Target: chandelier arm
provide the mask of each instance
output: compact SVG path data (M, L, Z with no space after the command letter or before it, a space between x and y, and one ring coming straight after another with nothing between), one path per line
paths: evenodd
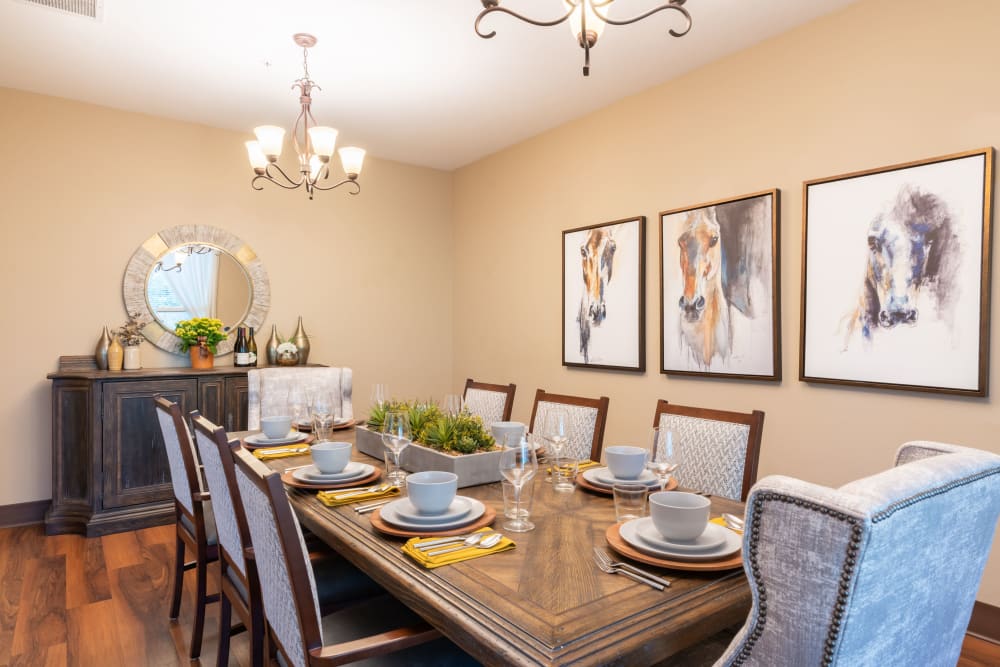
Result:
M564 22L571 16L578 6L575 3L566 14L559 18L549 21L538 21L527 17L504 7L499 6L490 7L485 9L477 16L474 27L476 34L481 37L487 39L494 37L497 34L495 30L487 34L482 33L480 29L480 23L487 15L496 12L505 13L532 25L543 27L555 26Z
M595 7L594 12L598 18L608 24L612 25L621 26L633 24L661 11L668 10L675 10L685 17L686 21L686 27L681 31L677 31L671 28L668 32L675 37L680 37L686 35L692 27L692 19L687 9L681 6L684 0L671 0L671 2L648 11L633 18L622 20L616 20L610 19L598 12Z
M266 166L264 175L257 176L254 180L258 178L263 178L277 185L286 189L294 189L300 187L304 181L302 178L295 180L291 179L281 168L277 163L271 163ZM271 172L272 167L276 170L288 185L286 185L276 178Z
M356 179L347 178L333 185L325 187L320 186L317 182L312 185L312 189L324 191L332 190L346 184L353 184L355 189L348 194L354 195L358 194L361 189L360 183Z

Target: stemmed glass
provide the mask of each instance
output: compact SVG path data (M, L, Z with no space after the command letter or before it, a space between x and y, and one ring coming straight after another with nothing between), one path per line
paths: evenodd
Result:
M446 414L450 416L455 416L459 414L463 408L461 396L454 394L448 394L445 398L445 406L444 406Z
M549 451L553 460L558 466L561 462L564 454L564 449L569 439L569 419L566 410L559 408L553 408L546 413L542 429L542 436L550 445Z
M386 479L397 486L401 486L405 481L406 475L400 467L399 462L400 453L411 443L411 431L408 412L393 411L387 413L384 420L382 436L383 442L392 455L395 469Z
M678 468L679 464L673 431L665 427L655 427L650 430L649 441L649 455L646 462L646 467L658 477L660 484L660 491L665 490L666 486L670 479L672 473Z
M324 392L318 392L314 398L310 407L310 414L313 430L317 442L327 441L330 439L336 415L334 411L334 403L330 395Z
M301 387L297 386L292 386L289 390L287 400L288 413L292 420L292 426L297 432L302 423L307 421L308 416L308 405Z
M533 478L537 471L537 460L535 450L533 446L525 436L509 435L500 456L499 468L501 473L512 485L514 492L515 508L514 517L505 522L502 526L507 530L513 532L526 532L531 530L535 527L520 510L520 499L523 486Z
M388 399L388 387L384 384L379 383L374 385L372 389L371 400L373 406L382 407Z

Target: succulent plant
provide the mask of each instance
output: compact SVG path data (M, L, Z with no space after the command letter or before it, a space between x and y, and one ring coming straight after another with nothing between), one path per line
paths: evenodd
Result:
M430 401L415 401L409 402L393 400L380 405L372 406L367 424L369 428L375 431L381 431L387 413L391 411L402 411L408 414L412 436L415 441L437 450L458 454L466 454L495 449L496 443L492 436L485 427L480 417L464 412L454 415L444 414L437 405Z

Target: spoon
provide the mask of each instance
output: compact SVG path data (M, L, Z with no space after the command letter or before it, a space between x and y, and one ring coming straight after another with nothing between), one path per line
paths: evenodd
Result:
M339 501L340 500L358 495L387 491L393 485L386 483L381 484L366 488L361 488L333 494L334 499Z
M491 532L475 532L468 536L457 545L447 545L448 548L444 551L440 551L441 554L451 550L456 550L477 545L486 537L495 534ZM430 555L441 547L436 546L425 550L425 553Z
M429 556L437 556L474 546L481 549L488 549L494 547L503 539L503 535L497 532L490 533L479 533L466 539L462 544L443 549L424 552ZM473 542L469 541L477 536L481 536Z
M723 513L722 517L727 527L735 531L742 532L744 531L745 525L744 520L732 514L727 513Z

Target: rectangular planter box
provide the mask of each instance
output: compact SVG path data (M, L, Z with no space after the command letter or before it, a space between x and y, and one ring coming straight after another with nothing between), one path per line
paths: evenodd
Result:
M501 479L499 468L500 451L485 452L456 456L434 450L418 444L411 444L404 449L400 456L401 467L410 472L433 470L452 472L458 475L458 488L495 482ZM381 434L371 431L367 427L359 425L356 429L356 445L359 451L384 461L385 446L382 441Z

